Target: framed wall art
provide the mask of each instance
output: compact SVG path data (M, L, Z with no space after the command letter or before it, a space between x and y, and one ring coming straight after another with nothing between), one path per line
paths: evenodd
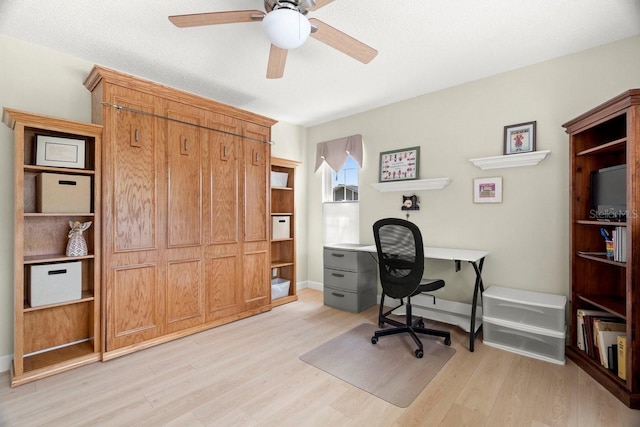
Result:
M536 141L536 121L529 122L506 126L504 128L504 155L532 152L535 151Z
M474 203L502 203L502 177L491 177L489 178L476 178L473 182L473 191Z
M412 147L404 149L384 152L380 152L379 175L379 182L386 182L419 179L419 167L420 147Z
M43 166L48 166L68 168L85 168L85 141L80 139L74 139L50 136L48 135L36 135L36 165Z

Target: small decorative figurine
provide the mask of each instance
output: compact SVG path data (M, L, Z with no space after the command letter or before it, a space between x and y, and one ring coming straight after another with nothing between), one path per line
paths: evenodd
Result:
M84 256L88 254L88 250L86 242L82 234L87 229L91 226L92 222L90 221L83 223L79 221L68 221L71 228L68 236L69 238L66 250L66 256Z
M403 204L401 208L401 210L419 210L418 200L416 195L408 196L404 196L403 194Z

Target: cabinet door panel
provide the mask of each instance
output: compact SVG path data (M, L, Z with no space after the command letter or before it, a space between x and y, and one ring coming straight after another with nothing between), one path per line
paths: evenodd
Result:
M240 145L239 138L227 133L239 134L240 130L237 120L218 114L211 114L206 126L228 133L208 131L209 164L210 180L209 184L210 208L210 213L207 217L209 231L208 244L238 242L239 228L238 218L239 214L239 163Z
M231 245L226 247L217 247L214 253L207 257L205 279L206 307L206 321L212 321L239 313L243 310L243 302L242 289L240 285L241 269L239 262L239 255L237 252L237 246Z
M167 303L166 312L167 314L168 332L172 332L201 324L204 320L202 289L201 264L200 259L173 261L168 263L167 274Z
M107 351L150 339L161 334L159 308L157 303L158 289L158 277L156 265L135 265L126 267L116 268L112 271L113 281L107 292L108 310Z
M105 206L105 232L112 235L106 240L112 242L113 252L152 249L157 249L157 220L158 174L155 118L146 115L122 109L110 114L114 133L105 146ZM123 88L114 87L112 100L116 104L151 114L159 114L157 104L152 96Z
M168 212L167 247L194 246L200 245L202 240L202 171L203 157L200 137L202 121L201 110L171 102L167 114L172 120L167 120L167 144L166 149L168 174L167 179Z
M243 139L243 146L245 155L244 174L244 240L248 242L255 241L265 241L269 239L268 212L268 183L267 178L270 172L268 167L270 154L270 145L264 142L269 140L269 129L252 124L247 124L243 134L249 138Z
M269 304L270 300L269 262L269 251L262 245L251 244L245 246L245 253L243 257L243 289L245 304L246 309L258 308Z

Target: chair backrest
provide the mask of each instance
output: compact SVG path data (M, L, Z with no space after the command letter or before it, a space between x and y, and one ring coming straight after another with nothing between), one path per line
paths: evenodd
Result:
M418 288L424 272L424 253L423 242L420 230L414 223L398 218L385 218L374 222L373 231L377 250L380 279L384 293L393 298L402 298L412 295Z

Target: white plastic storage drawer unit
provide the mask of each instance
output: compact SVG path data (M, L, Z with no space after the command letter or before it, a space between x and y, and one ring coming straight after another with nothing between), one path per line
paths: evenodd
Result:
M539 328L547 329L561 333L565 333L565 315L566 297L564 296L494 286L490 286L483 294L483 314L488 317Z
M487 345L531 357L558 364L565 364L565 348L566 328L565 315L566 297L563 296L495 286L491 286L483 294L483 342Z

